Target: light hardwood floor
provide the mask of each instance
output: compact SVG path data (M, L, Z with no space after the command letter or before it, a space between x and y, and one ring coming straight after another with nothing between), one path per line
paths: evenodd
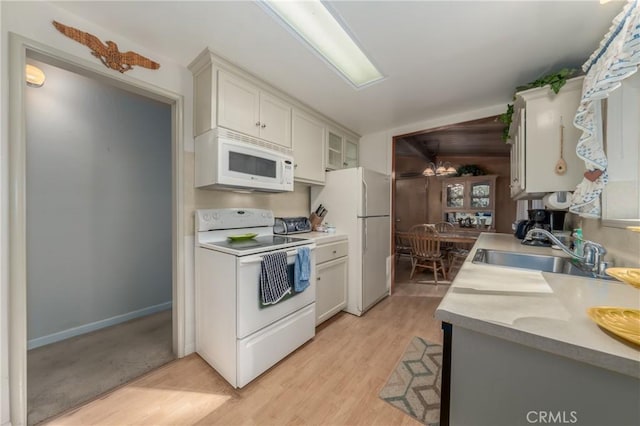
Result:
M242 389L235 390L201 359L195 354L173 362L50 422L51 425L237 425L418 425L415 420L378 398L378 394L413 336L419 336L434 342L442 343L440 323L432 317L441 298L392 296L385 299L360 318L342 312L318 328L314 339L303 346Z

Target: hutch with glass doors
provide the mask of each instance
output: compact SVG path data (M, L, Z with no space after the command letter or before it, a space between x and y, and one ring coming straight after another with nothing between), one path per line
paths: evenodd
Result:
M470 227L491 230L495 229L495 186L497 175L486 175L484 176L477 176L446 178L442 180L442 208L444 221L460 225L462 227Z

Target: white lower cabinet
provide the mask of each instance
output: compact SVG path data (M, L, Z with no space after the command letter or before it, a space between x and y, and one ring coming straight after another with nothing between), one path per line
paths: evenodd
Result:
M330 318L345 308L347 304L348 260L347 252L348 244L347 240L318 246L318 250L316 268L316 326Z

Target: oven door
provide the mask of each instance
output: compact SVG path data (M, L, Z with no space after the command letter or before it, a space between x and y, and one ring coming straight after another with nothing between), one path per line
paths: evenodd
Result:
M261 270L262 254L237 258L237 338L241 339L314 302L316 293L315 262L315 244L309 246L311 267L310 285L303 291L272 305L262 306L260 298L260 292L259 279ZM287 258L288 268L293 268L298 248L287 249Z

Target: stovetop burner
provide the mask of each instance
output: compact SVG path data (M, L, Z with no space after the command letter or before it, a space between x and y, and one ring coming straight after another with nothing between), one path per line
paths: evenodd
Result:
M201 247L237 256L245 256L279 250L285 250L291 247L314 244L312 240L281 235L273 235L274 218L272 211L257 209L202 209L196 211L196 232L197 244ZM228 237L239 237L251 233L258 236L251 239L239 239L229 240Z
M225 240L221 241L214 241L207 244L209 245L241 252L263 248L267 248L277 250L281 246L289 246L293 243L299 242L301 244L305 244L308 240L301 238L290 237L278 235L265 235L246 240L234 241Z

